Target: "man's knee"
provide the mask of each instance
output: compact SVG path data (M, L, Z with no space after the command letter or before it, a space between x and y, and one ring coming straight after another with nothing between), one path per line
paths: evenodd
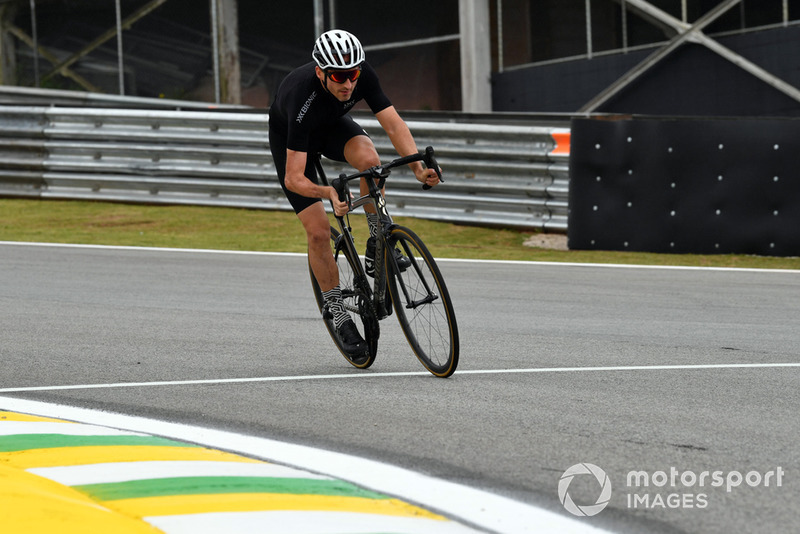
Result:
M328 246L330 239L330 228L327 224L325 225L317 224L319 225L312 225L306 228L308 242L310 247L313 248Z
M299 213L298 216L302 223L307 235L308 244L310 248L322 246L329 246L330 236L330 227L327 215L321 203L316 202Z
M350 139L345 146L345 157L350 165L360 170L364 170L380 164L379 156L371 139L367 136L363 135L359 135Z

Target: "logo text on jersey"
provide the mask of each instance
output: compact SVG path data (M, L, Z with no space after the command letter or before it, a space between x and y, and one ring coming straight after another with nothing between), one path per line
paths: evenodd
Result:
M314 100L317 96L317 91L313 91L301 108L296 118L296 122L302 123L304 117Z

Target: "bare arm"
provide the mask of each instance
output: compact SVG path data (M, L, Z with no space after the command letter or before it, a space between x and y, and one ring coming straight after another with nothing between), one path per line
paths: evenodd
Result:
M375 116L389 137L393 145L400 156L405 156L417 153L418 149L409 128L393 106L391 106L379 112ZM421 162L415 162L409 165L416 176L418 181L433 186L439 183L439 179L433 169L425 169Z
M306 177L304 173L308 155L304 152L300 152L287 149L286 171L285 178L285 185L291 191L302 196L313 198L330 199L333 203L335 213L340 216L345 214L348 210L347 203L340 201L334 188L329 186L323 186L316 184Z

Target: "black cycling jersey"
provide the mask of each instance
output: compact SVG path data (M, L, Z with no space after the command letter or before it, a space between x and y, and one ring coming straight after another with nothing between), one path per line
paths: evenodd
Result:
M271 134L285 140L285 148L301 152L308 152L310 140L314 133L331 125L339 118L343 116L360 100L364 99L374 114L392 105L382 90L375 70L366 62L362 64L362 72L348 101L341 102L327 91L322 85L316 75L314 61L294 70L282 81L270 110L269 123Z

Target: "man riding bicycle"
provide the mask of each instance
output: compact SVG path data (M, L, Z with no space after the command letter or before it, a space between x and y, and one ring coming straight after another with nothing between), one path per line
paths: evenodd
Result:
M342 30L329 30L316 39L312 54L313 61L294 70L280 84L269 114L269 142L281 186L307 233L309 263L336 325L336 332L347 352L353 354L363 352L366 344L343 306L338 271L330 246L330 224L321 199L330 199L336 215L341 216L348 212L348 204L340 200L332 187L319 185L312 155L321 153L330 159L347 163L361 172L380 163L379 157L372 141L366 133L347 113L360 100L365 100L401 157L416 153L418 149L409 129L381 88L376 72L365 60L364 50L356 36ZM370 275L374 259L374 240L377 230L377 215L372 207L365 206L370 233L366 251L366 271ZM439 181L435 171L416 162L410 165L418 181L434 187ZM367 183L362 179L361 194L367 194ZM408 258L399 258L400 267L408 263Z

